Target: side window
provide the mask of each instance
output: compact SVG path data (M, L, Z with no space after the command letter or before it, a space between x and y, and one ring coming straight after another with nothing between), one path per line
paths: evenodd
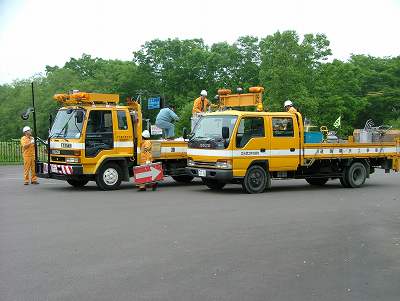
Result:
M89 116L87 124L86 132L85 147L85 157L96 157L99 152L106 150L113 149L113 131L112 116L111 111L99 110L91 110Z
M294 137L294 134L293 119L289 117L273 117L272 120L273 136L276 137Z
M245 146L249 141L251 138L258 137L263 137L265 136L264 125L264 118L262 117L246 117L241 119L238 129L236 137L236 147L241 148Z
M117 111L118 127L121 130L127 130L128 128L126 113L125 111Z
M87 125L87 133L99 133L112 132L112 118L111 111L96 110L92 110L89 115L89 117Z

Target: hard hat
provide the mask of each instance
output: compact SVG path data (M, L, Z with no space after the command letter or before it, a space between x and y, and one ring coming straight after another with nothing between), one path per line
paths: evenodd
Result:
M148 130L144 130L142 133L142 137L145 138L150 138L150 132Z
M25 126L22 131L24 132L22 133L28 132L26 131L31 131L31 128L29 126Z
M207 96L207 91L206 90L202 90L200 94L202 96Z
M284 107L289 106L293 106L293 105L292 101L288 100L287 99L284 103Z

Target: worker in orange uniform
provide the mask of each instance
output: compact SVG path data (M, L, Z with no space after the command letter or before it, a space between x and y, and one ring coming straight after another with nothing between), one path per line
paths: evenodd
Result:
M142 138L143 138L141 147L140 160L140 165L143 165L151 163L153 158L152 157L152 142L148 139L150 139L150 134L148 130L144 130L142 133ZM142 184L138 186L139 190L140 191L146 191L146 184ZM152 185L152 189L153 191L157 189L157 183L153 183Z
M200 97L196 98L194 101L192 112L193 115L198 114L205 113L208 107L210 107L211 103L210 102L206 97L207 96L207 92L206 90L202 90L200 94Z
M39 184L37 180L35 169L35 146L34 139L32 136L31 129L28 125L23 128L23 132L24 136L21 139L21 145L24 163L24 185L28 185L29 183L29 175L31 175L31 183L34 184Z
M293 105L292 101L288 100L287 99L284 103L284 107L286 112L292 113L296 113L297 111L293 106Z

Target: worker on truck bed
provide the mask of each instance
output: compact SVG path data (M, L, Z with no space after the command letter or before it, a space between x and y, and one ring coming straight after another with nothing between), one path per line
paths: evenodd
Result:
M148 130L144 130L142 133L142 138L143 138L141 147L140 158L140 165L150 164L152 161L152 143L150 139L150 134ZM140 192L141 191L145 191L146 189L146 184L142 184L138 186ZM152 183L151 185L153 192L157 187L157 183Z
M296 113L297 111L293 106L293 105L292 101L288 100L287 99L284 103L284 107L286 112L292 113Z
M35 169L35 146L34 139L32 136L31 129L28 125L23 128L23 132L24 136L21 139L21 144L24 163L24 185L28 185L29 183L29 174L31 174L31 183L34 184L39 184L37 180Z
M210 107L211 103L210 102L206 97L207 96L207 92L206 90L202 90L199 97L194 100L193 108L192 110L192 114L204 113L206 112L208 107Z
M163 134L164 138L169 139L173 138L175 135L174 129L175 129L173 122L179 120L179 117L174 113L175 108L174 106L171 106L161 109L156 118L156 122L155 123L158 128L162 129Z

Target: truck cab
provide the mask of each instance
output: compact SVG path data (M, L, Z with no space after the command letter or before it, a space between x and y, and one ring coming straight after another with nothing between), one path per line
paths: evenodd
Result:
M265 112L247 112L231 110L220 112L214 112L203 117L194 128L188 143L188 169L191 174L202 178L206 185L212 188L222 187L227 183L241 183L252 166L259 166L270 171L289 171L296 170L300 162L301 139L299 134L298 115L284 112L271 113ZM266 185L260 182L259 168L255 168L253 182L255 189Z

